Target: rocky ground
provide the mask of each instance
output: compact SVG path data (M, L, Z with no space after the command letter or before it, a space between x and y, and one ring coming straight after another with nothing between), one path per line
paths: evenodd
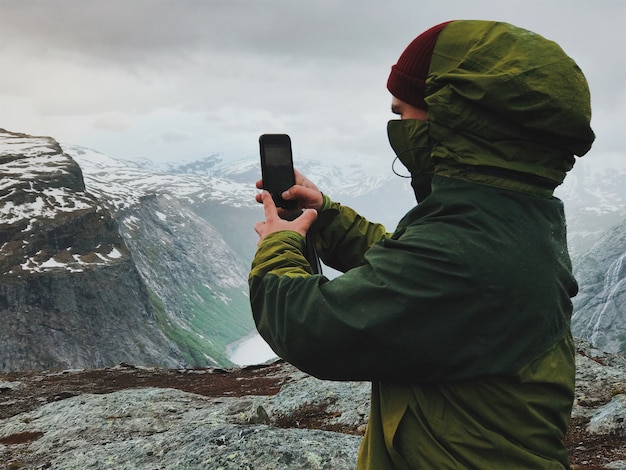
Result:
M305 375L282 361L267 365L230 370L212 369L179 370L136 367L124 364L112 368L93 370L39 371L0 375L0 469L172 469L272 469L287 468L310 469L353 469L358 447L367 420L369 384L324 382ZM626 469L626 360L623 356L606 354L580 341L578 345L577 399L573 414L572 428L566 439L573 469Z

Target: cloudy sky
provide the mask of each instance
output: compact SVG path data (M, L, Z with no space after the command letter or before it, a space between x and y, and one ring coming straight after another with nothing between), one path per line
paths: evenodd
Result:
M624 128L626 121L626 2L622 0L438 0L434 1L364 0L186 0L0 0L0 128L37 135L50 135L62 142L86 146L111 156L126 159L149 158L157 161L192 160L216 153L227 159L257 157L259 134L266 132L291 133L295 158L353 162L358 161L390 171L391 152L385 136L391 98L385 87L388 72L406 45L422 31L439 22L462 18L503 20L528 28L558 42L585 72L592 90L593 125L598 138L589 158L626 165Z

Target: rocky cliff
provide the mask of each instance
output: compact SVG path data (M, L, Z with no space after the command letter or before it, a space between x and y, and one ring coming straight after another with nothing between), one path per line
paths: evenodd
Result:
M571 255L575 259L583 255L610 229L626 218L626 170L598 165L592 156L586 157L577 160L573 169L566 177L564 183L555 190L555 195L564 201L568 225L568 247Z
M611 229L583 256L576 260L575 273L580 285L580 292L574 299L575 312L572 319L572 329L575 334L591 341L604 351L626 353L626 219Z
M175 345L158 329L156 317L143 282L109 212L86 192L80 168L53 139L31 137L0 130L0 303L0 371L35 368L102 367L123 361L174 366L182 363L182 358Z
M175 469L353 469L369 410L369 384L357 382L329 382L315 379L282 362L241 369L184 369L172 370L133 367L128 364L106 369L0 374L0 463L0 468L21 469L49 468L58 469ZM577 341L577 383L571 430L565 439L573 469L626 469L626 359L622 356L603 353L584 341Z
M232 365L225 354L227 345L249 334L253 329L247 296L246 269L220 234L209 222L194 214L170 193L155 191L135 174L125 180L111 180L111 160L99 155L102 173L94 171L86 175L74 158L52 138L31 136L0 130L0 322L0 370L111 366L120 362L168 367ZM156 175L143 172L143 176L150 180Z

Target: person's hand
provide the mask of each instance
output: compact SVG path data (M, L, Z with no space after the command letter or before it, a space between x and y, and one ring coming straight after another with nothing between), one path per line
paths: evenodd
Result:
M288 200L296 200L298 203L298 209L314 209L318 210L323 206L324 198L320 190L310 181L298 171L294 169L295 179L295 185L290 188L282 194L283 199ZM259 189L263 189L262 179L256 182L256 187ZM262 203L262 194L257 194L256 197L257 202ZM281 208L278 212L282 213Z
M268 235L275 232L287 230L294 231L305 237L308 230L317 217L317 211L310 209L305 210L296 218L290 221L280 218L278 211L270 194L268 191L263 191L260 195L260 199L264 206L265 221L258 222L253 226L260 238L259 243Z

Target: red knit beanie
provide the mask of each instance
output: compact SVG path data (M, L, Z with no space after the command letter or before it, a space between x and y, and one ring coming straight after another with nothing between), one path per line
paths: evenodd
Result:
M426 110L428 107L424 100L425 96L426 79L428 74L432 54L439 35L443 28L451 22L444 22L429 29L421 34L410 43L401 55L396 65L392 67L386 86L393 96L415 107Z

